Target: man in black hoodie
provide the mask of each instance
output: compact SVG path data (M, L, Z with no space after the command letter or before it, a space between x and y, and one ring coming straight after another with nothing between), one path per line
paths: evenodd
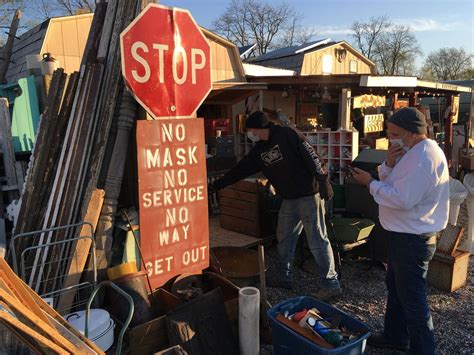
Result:
M326 230L324 200L320 198L318 181L323 181L326 177L323 172L322 165L315 154L313 149L293 128L273 125L264 112L258 111L250 115L246 122L247 136L250 140L256 143L249 153L233 168L210 187L218 190L237 182L260 171L265 175L283 200L278 219L277 236L281 270L277 280L269 280L269 284L290 289L293 285L293 261L298 237L304 227L310 249L320 269L322 287L315 297L325 300L342 294L335 269L333 254Z

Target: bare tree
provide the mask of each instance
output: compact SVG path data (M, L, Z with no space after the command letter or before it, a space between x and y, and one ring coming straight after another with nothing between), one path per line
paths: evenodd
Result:
M389 29L393 25L390 21L387 16L380 16L378 17L372 17L366 22L359 22L357 21L352 24L351 28L353 32L352 36L354 39L356 48L360 50L363 55L372 60L374 59L374 50L376 43L380 40L383 33Z
M447 80L471 79L473 70L473 65L472 63L473 55L467 53L463 48L449 48L445 47L431 53L427 57L421 70L421 75L427 79L444 81Z
M232 0L223 14L214 21L212 30L239 46L249 45L255 43L257 44L256 50L258 55L266 53L269 49L276 48L282 45L291 45L301 41L307 41L311 36L310 31L302 31L299 23L301 16L296 13L288 4L273 5L257 0Z
M422 53L415 36L412 32L409 26L399 25L391 26L390 30L383 32L380 37L379 40L375 41L374 56L379 67L381 73L385 75L414 75L414 69L412 64L415 60L416 57ZM407 68L411 68L413 72L407 72Z
M293 17L289 22L286 29L278 42L277 46L282 48L290 46L303 44L309 42L316 34L313 28L308 27L304 27L300 25L299 17Z
M96 2L95 0L29 0L25 2L25 9L29 16L31 18L37 22L45 20L52 17L59 16L74 15L80 13L89 13L94 11Z
M414 75L416 70L414 63L417 56L421 54L421 50L414 35L409 26L399 25L395 25L385 16L371 17L367 22L354 22L351 28L353 32L352 36L355 41L355 47L360 50L362 54L376 63L379 73L386 75Z

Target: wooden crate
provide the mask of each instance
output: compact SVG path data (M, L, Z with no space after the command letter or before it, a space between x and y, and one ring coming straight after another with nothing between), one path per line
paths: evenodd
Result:
M171 346L168 336L166 313L172 310L183 302L163 287L153 291L157 307L156 312L162 315L141 325L132 328L127 332L129 349L131 355L138 355L151 354L167 348ZM206 293L213 289L220 287L223 295L225 308L235 337L238 337L238 296L239 288L226 279L222 276L211 272L205 272L199 276L203 281L205 287L203 291ZM170 288L172 283L163 286Z
M260 238L264 238L270 234L269 223L264 212L262 190L266 180L260 179L253 179L251 180L243 180L220 191L219 196L220 224L222 228L248 235Z
M443 291L450 292L454 291L464 286L466 283L468 269L469 257L470 253L456 250L452 256L437 252L435 254L430 263L427 278L429 285L437 288Z

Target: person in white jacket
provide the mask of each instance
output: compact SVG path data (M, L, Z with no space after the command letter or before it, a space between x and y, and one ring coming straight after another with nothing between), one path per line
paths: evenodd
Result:
M435 354L435 343L433 325L427 301L427 287L426 278L429 262L432 258L436 248L436 234L445 228L448 220L449 204L449 175L447 162L443 152L434 140L427 139L426 120L423 114L416 109L402 108L387 120L387 131L390 143L386 161L378 169L380 181L373 179L369 173L357 168L353 168L352 175L359 184L366 185L379 206L379 220L386 232L388 243L388 264L386 278L388 293L383 332L369 337L369 344L379 347L406 350L411 354Z

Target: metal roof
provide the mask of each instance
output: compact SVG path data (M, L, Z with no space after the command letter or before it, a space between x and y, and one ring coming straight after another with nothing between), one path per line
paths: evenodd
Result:
M255 58L249 59L249 62L255 62L266 61L272 59L280 58L302 53L306 51L314 49L318 47L330 43L330 38L326 39L313 41L311 42L305 43L301 45L297 45L278 49Z

